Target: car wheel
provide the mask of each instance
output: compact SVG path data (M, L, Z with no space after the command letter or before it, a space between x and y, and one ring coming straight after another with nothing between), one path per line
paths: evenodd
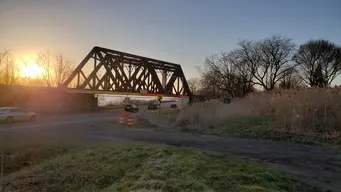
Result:
M37 121L36 120L36 115L35 117L34 115L30 117L30 121L33 122Z
M10 116L6 118L5 121L7 123L13 123L14 121L13 117Z

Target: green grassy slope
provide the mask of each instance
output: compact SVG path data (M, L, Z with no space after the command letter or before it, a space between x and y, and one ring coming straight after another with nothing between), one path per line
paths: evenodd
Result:
M2 187L4 192L20 192L47 191L52 192L57 191L154 191L253 191L319 191L292 179L288 176L255 163L246 161L225 155L193 149L188 149L159 145L155 145L140 143L96 143L98 144L66 145L55 145L43 146L37 145L14 147L4 147L4 171Z

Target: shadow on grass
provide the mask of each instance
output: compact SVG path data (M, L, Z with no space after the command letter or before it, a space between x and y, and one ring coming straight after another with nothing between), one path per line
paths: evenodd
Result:
M27 147L23 146L19 148L4 146L7 156L19 157L24 154L25 158L14 158L15 164L9 163L7 157L3 164L7 167L3 182L3 191L10 191L105 191L214 191L309 191L320 191L316 189L292 179L287 175L262 166L256 163L234 158L226 155L198 150L159 145L155 145L140 143L105 143L72 145L58 145L38 146L32 145ZM33 162L24 167L16 166L24 161Z

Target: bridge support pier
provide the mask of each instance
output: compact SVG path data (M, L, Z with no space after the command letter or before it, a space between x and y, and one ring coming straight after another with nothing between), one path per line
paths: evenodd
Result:
M52 113L58 113L81 112L92 111L97 109L98 101L94 94L74 93L69 93L65 92L58 88L40 88L36 87L16 86L0 86L0 107L21 107L30 110L43 114Z

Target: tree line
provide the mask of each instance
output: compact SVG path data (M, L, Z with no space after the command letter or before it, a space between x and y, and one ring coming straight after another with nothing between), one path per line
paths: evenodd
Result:
M35 64L43 70L37 77L25 77L23 73L24 67L30 65L29 61L24 61L24 60L17 62L11 53L11 51L6 51L0 52L0 84L13 85L27 85L49 87L55 87L64 82L69 75L71 74L75 67L74 62L62 54L55 54L50 51L46 51L39 53L37 57L34 61Z
M263 90L267 91L279 88L285 89L305 87L329 87L334 79L341 73L341 47L327 40L320 39L316 40L311 40L297 47L291 39L280 36L273 36L257 41L246 40L240 41L237 48L229 52L222 52L219 54L214 54L206 58L204 65L197 68L200 73L200 78L194 78L187 81L193 93L215 96L220 95L228 95L234 97L243 97L252 92L259 90Z

